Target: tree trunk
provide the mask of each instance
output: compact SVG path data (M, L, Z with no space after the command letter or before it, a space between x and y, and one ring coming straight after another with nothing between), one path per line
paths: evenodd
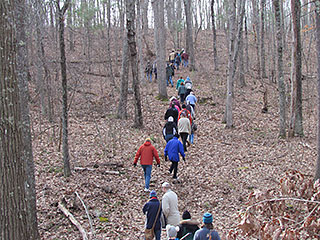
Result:
M136 48L135 31L135 0L126 0L127 25L127 35L130 54L130 58L133 80L133 85L135 104L135 122L134 127L139 128L143 127L143 123L142 110L140 92L140 87L138 75L138 69L137 52Z
M111 39L110 35L111 25L111 0L108 0L107 3L107 18L108 22L107 29L107 42L106 47L108 59L107 60L109 75L111 82L112 85L115 86L116 86L114 79L112 64L112 57L110 45L111 45Z
M26 11L25 10L26 6L24 1L18 0L16 6L16 10L15 15L17 16L16 31L17 46L17 75L20 99L21 123L22 135L23 139L22 150L22 154L21 158L25 163L25 168L27 181L25 185L26 192L27 206L28 231L30 235L30 239L39 239L38 225L37 220L36 201L35 178L34 174L35 170L33 158L32 145L32 140L31 136L30 125L29 102L30 98L28 86L28 57L26 45L27 38L25 28L26 25L25 16Z
M159 14L159 20L157 23L158 32L159 36L159 50L156 52L160 54L159 55L157 63L158 74L159 76L158 84L159 92L159 96L162 100L167 98L166 77L166 65L165 61L166 43L166 33L164 23L164 0L159 0L158 4Z
M318 2L316 2L316 9L315 13L316 23L316 28L317 48L317 53L318 67L317 65L318 84L317 88L318 92L318 116L317 143L317 161L314 180L320 179L320 3Z
M283 70L283 45L281 25L282 25L281 19L280 2L282 0L273 0L274 9L275 13L276 24L276 28L277 50L277 67L278 77L279 99L279 115L280 113L279 120L279 137L284 138L286 137L286 101L285 88Z
M249 47L248 32L247 21L247 17L245 17L245 46L246 62L246 71L248 74L250 69L249 65L250 67L249 54Z
M75 50L75 46L73 30L73 17L74 5L75 4L71 3L69 8L67 22L68 26L69 38L69 47L70 51L74 52Z
M218 58L217 54L216 41L217 38L216 33L215 19L214 8L214 0L212 0L211 3L211 18L212 24L213 40L213 49L214 65L214 70L217 71L218 69L218 61L217 57Z
M196 71L195 62L195 58L193 42L192 20L191 1L191 0L184 0L185 12L187 29L186 32L186 51L189 55L190 62L189 63L189 70L192 71Z
M0 186L0 239L39 239L36 218L36 213L27 213L31 210L36 211L35 206L34 176L32 162L32 153L30 133L28 122L27 109L22 112L22 108L28 106L26 101L24 106L19 105L25 98L20 99L20 93L26 94L26 88L22 88L19 93L19 83L27 74L25 65L26 55L25 42L18 42L18 40L25 41L24 20L25 15L23 11L25 2L22 0L9 0L0 2L0 110L0 128L2 133L0 135L0 179L2 179ZM33 186L27 186L29 182ZM30 174L29 178L26 174Z
M266 73L265 54L265 16L266 0L261 0L261 7L260 5L261 15L260 30L261 34L260 43L260 53L261 61L260 59L261 65L261 77L262 79L267 77Z
M129 58L128 39L124 37L123 42L122 60L121 75L121 79L120 98L118 108L117 117L121 119L126 119L127 117L127 105L128 91L128 87L129 67Z
M302 92L301 69L301 46L300 25L301 5L300 0L291 0L292 19L293 31L293 43L294 43L292 55L291 87L291 100L290 119L289 134L288 132L289 137L299 136L303 136L302 111Z
M256 46L256 53L257 59L256 67L258 78L261 78L261 71L260 54L260 36L259 19L259 14L257 2L256 1L258 0L252 0L253 16L253 23L255 40Z
M67 99L68 97L67 76L66 57L65 53L64 30L65 29L64 22L64 16L69 4L71 0L66 0L62 9L60 8L59 1L57 3L57 10L59 14L59 36L60 50L61 66L62 88L63 94L62 99L62 103L63 107L62 112L62 121L63 143L63 151L64 171L64 176L68 178L71 174L69 158L68 134L68 103Z

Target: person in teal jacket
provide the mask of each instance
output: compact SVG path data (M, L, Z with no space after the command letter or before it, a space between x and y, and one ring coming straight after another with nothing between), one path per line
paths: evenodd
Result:
M184 83L184 80L181 76L180 79L178 79L176 86L177 91L179 87L182 82Z

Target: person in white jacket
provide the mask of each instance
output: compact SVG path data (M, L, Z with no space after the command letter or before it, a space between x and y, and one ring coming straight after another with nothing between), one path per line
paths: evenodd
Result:
M164 215L166 219L166 224L168 225L178 226L180 222L180 214L178 208L178 199L177 194L170 189L170 184L166 182L165 181L162 185L162 189L165 193L162 198L162 210Z

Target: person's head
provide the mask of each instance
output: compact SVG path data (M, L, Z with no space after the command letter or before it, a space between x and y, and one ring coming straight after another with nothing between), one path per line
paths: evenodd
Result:
M180 85L184 85L184 82L181 82Z
M170 102L171 102L176 99L175 96L173 96L170 98Z
M211 213L205 213L203 216L203 223L206 224L212 224L213 220L213 217Z
M182 104L182 108L185 109L186 107L186 105L184 104Z
M173 122L174 120L172 116L171 115L168 119L168 122Z
M156 192L155 190L152 190L149 195L151 197L149 198L156 197L157 197Z
M182 219L184 220L189 219L191 219L191 214L187 211L189 210L185 210L182 215Z
M183 118L186 117L186 113L184 112L182 112L180 116Z
M162 190L165 192L169 190L170 188L170 184L168 182L164 182L162 185Z
M146 138L145 142L150 142L151 144L151 138L149 137L147 138Z
M167 225L166 228L167 234L167 238L170 239L175 239L177 235L178 230L179 232L179 228L178 226L176 227L171 225Z
M182 75L181 77L180 75L180 79L183 79Z

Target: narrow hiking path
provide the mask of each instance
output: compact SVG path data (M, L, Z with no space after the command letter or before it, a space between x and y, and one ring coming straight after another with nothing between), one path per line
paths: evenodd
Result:
M169 105L168 101L157 100L157 83L141 84L144 125L143 129L132 128L134 112L133 95L129 95L128 104L129 119L125 120L116 119L115 114L118 105L116 94L101 90L101 81L90 79L88 90L83 87L83 93L78 93L70 111L69 133L70 151L72 167L85 167L97 170L91 171L72 171L72 175L68 180L63 177L61 164L62 158L58 146L58 127L48 128L46 122L33 112L34 126L33 125L39 224L42 239L79 239L79 233L54 205L64 197L70 210L74 208L74 191L78 192L90 210L97 239L142 239L145 217L142 213L142 207L148 199L148 194L144 192L144 181L141 166L133 167L133 159L138 148L144 141L146 137L151 137L160 155L161 168L153 167L151 188L157 191L160 199L163 194L159 188L164 181L171 182L173 176L168 173L170 163L164 161L163 154L165 143L161 133L164 123L164 115ZM200 221L203 213L208 211L213 214L214 224L222 238L227 231L236 225L238 210L244 207L248 194L255 190L264 190L274 187L287 170L294 169L302 170L306 174L312 175L314 161L316 154L316 115L311 112L304 126L306 137L301 139L283 140L277 138L278 114L276 85L271 87L269 98L269 113L262 114L262 94L259 86L253 84L253 79L247 75L248 87L241 89L235 85L234 112L235 129L226 129L222 121L225 104L224 98L226 76L223 68L218 72L211 71L210 55L204 50L199 49L199 67L197 72L190 73L185 69L175 74L175 83L180 75L184 78L189 75L193 82L195 94L200 101L196 108L198 130L195 134L195 144L188 148L186 162L179 162L178 175L182 183L173 185L173 190L178 194L180 213L188 209L193 217ZM85 211L78 202L79 209L71 210L86 230L91 230ZM168 87L168 96L176 95L175 88ZM120 172L115 175L104 173L111 170Z

